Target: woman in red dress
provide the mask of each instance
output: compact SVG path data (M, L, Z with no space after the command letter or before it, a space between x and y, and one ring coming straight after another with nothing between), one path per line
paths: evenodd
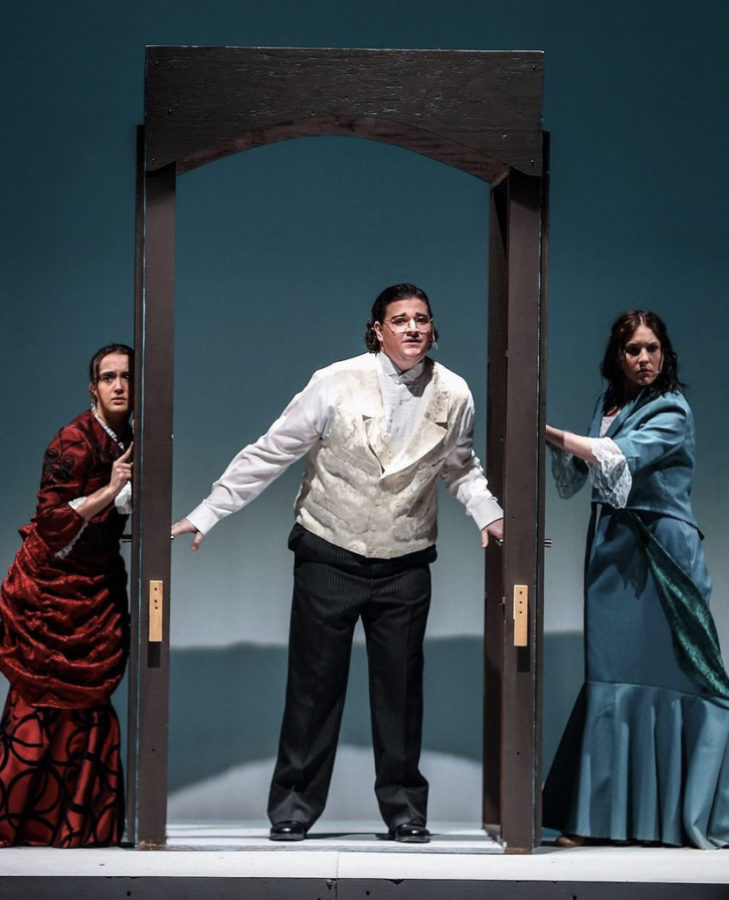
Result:
M11 684L0 726L0 846L25 844L64 847L93 847L119 843L122 834L124 809L119 724L109 698L123 676L128 648L128 621L125 567L118 548L131 500L131 379L134 352L124 344L107 344L90 361L91 410L80 415L57 433L45 453L37 509L30 523L19 530L23 541L0 590L0 669Z

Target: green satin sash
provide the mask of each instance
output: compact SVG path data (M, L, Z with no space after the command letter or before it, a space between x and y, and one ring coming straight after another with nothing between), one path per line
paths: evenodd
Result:
M674 647L680 668L700 689L725 699L729 699L729 677L724 667L717 632L710 610L689 576L657 540L637 514L631 511L625 511L618 514L630 525L637 537L639 545L646 555L667 620L671 628Z

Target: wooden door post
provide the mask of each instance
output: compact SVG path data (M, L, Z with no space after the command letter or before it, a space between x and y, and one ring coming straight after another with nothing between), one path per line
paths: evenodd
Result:
M166 838L170 592L170 537L172 482L172 423L174 283L175 166L171 165L157 171L141 173L138 180L141 195L138 200L137 277L135 329L136 353L134 478L135 501L130 599L132 608L132 639L130 661L130 698L127 812L127 834L138 847L162 847Z
M488 432L489 478L505 505L505 546L488 550L487 581L484 740L484 822L500 822L499 832L509 852L528 852L541 841L541 633L543 578L543 450L545 290L543 284L546 185L544 179L511 169L507 179L493 189L491 201L489 344L489 413Z

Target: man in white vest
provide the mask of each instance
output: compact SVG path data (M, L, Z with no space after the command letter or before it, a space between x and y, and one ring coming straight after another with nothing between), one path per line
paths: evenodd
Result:
M374 302L365 337L368 353L320 369L263 436L239 452L199 506L172 527L172 534L194 533L192 549L196 551L206 533L224 517L248 504L293 462L305 455L307 464L295 508L295 524L288 541L295 558L286 701L277 760L269 796L270 839L281 841L302 840L324 809L332 773L345 695L354 627L361 616L367 642L377 801L392 840L425 843L431 837L426 826L428 784L419 769L422 723L423 642L430 600L430 563L436 559L437 482L440 477L477 523L485 548L491 536L503 540L503 512L490 491L472 445L474 402L465 380L426 356L437 337L427 294L410 283L386 288Z

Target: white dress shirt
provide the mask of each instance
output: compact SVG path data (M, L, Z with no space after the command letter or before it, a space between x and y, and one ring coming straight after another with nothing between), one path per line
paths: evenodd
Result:
M186 517L204 535L223 518L250 503L291 464L306 454L318 440L326 437L336 412L336 374L338 363L315 373L305 388L291 400L281 415L259 439L243 448L233 459L219 479L213 485L210 495ZM470 392L459 426L455 446L446 459L442 474L450 493L464 505L480 529L504 516L500 506L489 490L481 465L472 448L474 406ZM423 413L424 367L423 362L402 373L384 353L377 353L378 367L388 437L393 458L404 446Z

